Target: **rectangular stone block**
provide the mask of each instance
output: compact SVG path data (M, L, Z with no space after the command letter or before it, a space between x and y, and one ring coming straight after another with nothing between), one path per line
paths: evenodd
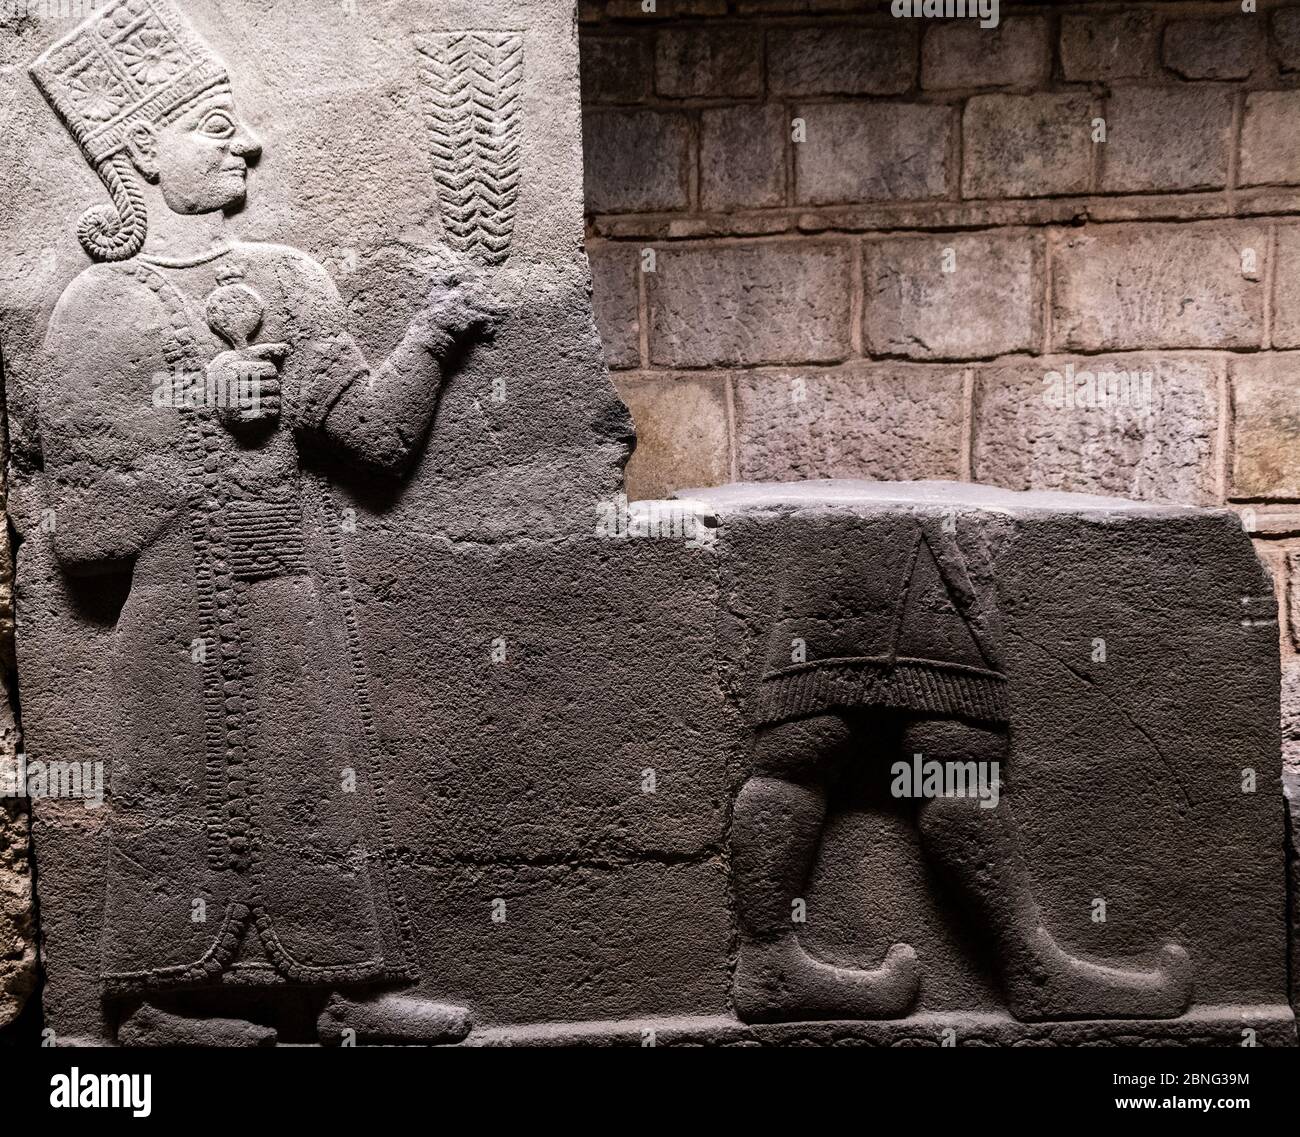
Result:
M1170 87L1118 87L1105 103L1106 141L1100 147L1100 191L1134 193L1222 188L1226 184L1232 117L1233 94L1220 88Z
M1060 57L1063 76L1070 81L1107 81L1158 77L1157 54L1161 25L1155 13L1147 10L1120 10L1083 14L1063 12L1060 24Z
M1085 193L1089 187L1091 160L1092 100L1085 94L1040 93L1025 95L996 94L975 96L967 102L962 121L963 141L962 194L963 198L1020 197Z
M772 28L767 34L767 73L769 94L778 97L821 95L895 95L908 91L916 79L915 31L897 26L828 25L791 28Z
M1076 232L1062 240L1052 253L1053 289L1053 338L1057 348L1095 351L1158 348L1246 348L1261 344L1268 241L1267 231L1258 225L1150 225L1146 226L1109 226Z
M1019 494L954 482L833 482L723 486L697 495L717 514L727 607L720 613L718 638L736 700L745 706L780 647L773 613L844 613L884 573L860 553L873 534L919 526L983 553L965 561L981 612L995 604L1011 703L1005 796L1032 878L1037 920L1064 948L1090 961L1155 959L1166 944L1178 943L1189 958L1192 1008L1180 1019L1126 1024L1137 1035L1241 1046L1248 1028L1279 1045L1289 1045L1282 810L1278 801L1277 630L1271 584L1234 514L1079 495ZM908 1034L914 1042L938 1043L925 1015L952 1004L985 1010L1006 1004L996 982L997 954L981 969L971 957L968 929L955 929L916 831L885 786L888 741L875 764L850 754L806 893L810 919L800 935L820 959L880 961L893 942L915 943L927 970ZM1057 1023L1049 1036L1081 1042L1102 1024ZM956 1026L959 1047L968 1030L987 1038L975 1015ZM1258 792L1242 792L1245 765L1256 771ZM856 591L842 586L857 571L868 584ZM1096 920L1097 898L1105 898L1107 921Z
M0 801L0 1030L14 1021L22 1011L38 982L37 941L29 835L29 814L16 800ZM17 734L9 707L5 706L2 713L4 724L0 750L6 762L13 763L17 754Z
M695 367L793 362L836 362L848 356L850 341L850 252L843 242L809 240L703 246L658 246L656 272L648 276L651 364L669 367Z
M625 470L627 496L632 500L667 498L676 490L689 486L721 484L731 479L731 449L728 386L731 377L725 373L684 373L632 372L615 376L616 387L632 414L637 434L637 445Z
M1273 300L1271 346L1278 348L1300 348L1300 290L1295 285L1300 279L1300 224L1279 224L1276 230L1276 263Z
M1229 367L1233 413L1232 471L1231 494L1235 498L1288 499L1300 498L1300 353L1267 353L1230 358Z
M688 205L688 169L691 145L689 122L684 114L642 109L612 110L589 109L583 114L583 149L586 209L596 213L640 212L685 209Z
M892 103L801 104L795 112L806 123L806 140L795 144L796 201L801 204L939 198L948 194L955 132L954 110L944 105Z
M892 238L866 243L864 258L864 331L866 348L871 355L899 355L917 359L970 359L1038 349L1042 339L1043 289L1042 237L1027 231L1001 231L995 235L940 235Z
M656 37L655 70L657 95L670 98L711 97L756 97L763 93L761 33L755 25L736 26L708 26L662 29Z
M1285 73L1300 70L1300 9L1290 7L1275 9L1271 15L1271 27L1274 50L1280 66Z
M1238 80L1247 78L1263 61L1263 22L1256 12L1239 11L1217 19L1180 19L1170 21L1164 29L1162 55L1165 66L1184 79L1201 80Z
M1250 92L1246 97L1245 110L1241 131L1239 183L1244 186L1272 184L1291 185L1300 183L1300 90Z
M927 29L923 43L921 82L923 89L938 90L987 87L1010 88L1033 88L1045 83L1050 73L1051 57L1050 30L1047 18L1040 16L1015 16L1002 19L995 28L982 28L976 21L964 20L934 24Z
M10 485L9 517L25 534L17 568L25 747L34 760L98 764L105 800L36 803L44 943L46 1020L58 1040L112 1041L136 991L203 986L222 1011L248 1013L236 995L212 995L214 973L259 982L258 1004L282 1024L294 1017L292 985L402 981L417 1004L460 998L433 969L419 990L416 964L490 929L497 895L528 919L529 870L546 865L565 901L533 908L550 956L568 956L548 995L566 1009L653 1006L656 991L627 984L646 963L675 1013L725 988L728 919L720 857L730 754L712 650L716 563L681 538L633 542L607 530L617 516L632 422L608 379L592 314L583 221L578 52L571 8L549 3L500 12L389 7L382 18L345 20L308 6L127 0L84 22L25 21L16 34L26 64L71 32L78 45L44 57L96 67L99 84L133 96L141 124L175 108L196 135L219 97L230 135L202 143L226 158L195 173L209 217L176 215L187 247L228 207L247 205L211 254L154 267L137 255L145 218L129 210L112 247L77 226L84 210L110 197L29 72L0 71L0 318L8 410L26 454ZM160 406L149 398L159 372L193 373L260 333L247 359L281 335L294 344L276 363L302 417L263 413L253 439L220 407ZM676 909L698 938L639 950L631 946L666 919L649 897ZM545 961L516 957L494 1005L524 1002ZM554 947L586 902L590 913L625 913L565 954ZM77 458L49 431L35 449L33 423L45 423L52 418L89 425ZM68 349L60 365L41 371L11 350L52 336ZM446 885L477 865L494 879L466 893L453 927ZM489 347L477 325L480 276L495 290ZM51 489L63 462L83 463L73 495ZM604 996L585 992L586 976L622 971ZM328 378L332 403L309 422L312 396ZM268 159L247 169L254 121ZM39 501L57 501L57 526L41 526ZM47 72L47 91L67 90L61 62ZM257 906L267 955L256 944L248 901ZM59 303L94 314L50 320ZM189 166L169 152L166 178ZM227 73L238 96L212 88ZM476 969L486 985L500 958Z
M640 248L633 244L603 243L587 249L592 272L593 304L597 326L604 346L606 363L612 368L628 368L637 366L640 361L639 332L639 294Z
M700 119L700 206L705 211L779 206L785 202L786 180L785 150L790 133L790 119L783 107L746 104L737 107L703 110Z
M743 480L768 481L850 477L879 479L954 478L961 474L963 373L960 368L856 361L832 370L784 369L745 372L736 377L736 438L738 473Z
M615 36L585 34L580 37L581 93L583 105L610 103L639 103L649 95L653 84L653 62L650 40L644 36L629 35Z
M1219 414L1219 362L1202 358L1140 354L1094 357L1046 357L1032 362L982 366L976 369L973 440L973 479L1013 489L1058 490L1112 494L1133 498L1199 504L1215 500L1214 453Z

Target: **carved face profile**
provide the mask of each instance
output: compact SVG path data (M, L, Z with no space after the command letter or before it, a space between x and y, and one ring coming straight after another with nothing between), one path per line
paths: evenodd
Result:
M78 236L89 255L97 261L119 261L135 256L143 245L148 221L137 176L159 183L169 208L187 215L230 208L243 201L246 166L259 150L259 143L237 119L225 67L170 0L108 0L107 4L37 58L28 71L107 188L114 204L90 209L78 224Z
M134 166L148 181L158 183L167 206L177 214L194 215L235 208L244 203L248 165L261 153L260 141L239 117L230 88L222 86L210 92L176 118L157 127L147 123L136 124L126 137Z

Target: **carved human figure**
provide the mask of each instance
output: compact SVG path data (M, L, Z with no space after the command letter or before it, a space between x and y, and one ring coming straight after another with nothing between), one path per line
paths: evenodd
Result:
M995 520L900 513L837 525L824 542L789 561L757 699L752 774L737 796L732 821L732 858L740 921L740 952L732 988L736 1013L746 1021L812 1018L891 1018L906 1015L919 994L920 962L910 944L894 944L878 968L858 971L818 960L801 945L791 905L806 893L827 812L827 783L849 765L869 763L889 782L898 759L962 764L967 787L934 784L941 792L899 803L914 813L923 849L992 942L1010 1009L1021 1020L1176 1016L1186 1011L1191 995L1186 953L1168 944L1145 966L1115 966L1074 957L1059 945L1043 922L1006 803L1007 699L990 537Z
M464 268L448 268L433 284L427 305L386 360L370 367L349 331L346 309L327 271L296 248L227 239L226 218L242 206L261 144L239 115L225 69L169 0L112 0L32 64L30 73L107 187L114 205L88 211L77 232L93 262L65 288L49 321L40 418L54 553L70 576L130 571L130 591L116 624L112 662L117 718L102 970L106 996L134 1000L224 986L305 986L336 991L321 1021L322 1034L429 1041L463 1036L470 1026L465 1010L400 995L391 989L418 979L411 922L393 870L381 758L344 554L347 533L322 479L332 453L399 476L418 449L432 418L447 360L499 315L487 286ZM163 1013L146 1004L134 1020L137 1035Z

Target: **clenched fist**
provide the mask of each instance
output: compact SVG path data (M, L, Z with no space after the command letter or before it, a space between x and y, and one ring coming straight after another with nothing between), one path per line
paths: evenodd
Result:
M479 269L468 261L460 260L441 266L431 278L426 313L432 331L455 341L474 335L489 339L507 310L505 304L493 291L488 281Z
M208 366L207 375L210 391L214 389L219 419L230 429L270 423L278 419L281 409L280 365L290 349L286 343L257 343L224 352L216 356Z

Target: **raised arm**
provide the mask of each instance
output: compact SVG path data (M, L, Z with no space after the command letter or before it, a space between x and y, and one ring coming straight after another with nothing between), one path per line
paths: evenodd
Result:
M403 338L383 362L371 368L347 328L347 312L329 276L319 266L311 290L317 338L294 349L286 366L299 366L301 401L298 426L318 433L356 458L387 471L401 472L408 466L432 419L447 362L467 339L490 334L499 311L487 286L471 266L457 265L442 270L431 284L426 308L415 317Z

